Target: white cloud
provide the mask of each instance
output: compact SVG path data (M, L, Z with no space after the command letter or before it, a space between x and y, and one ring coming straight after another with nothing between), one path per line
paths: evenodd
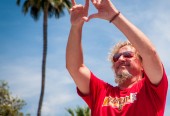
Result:
M64 108L62 106L67 103L71 102L72 100L76 100L75 99L74 95L73 95L69 93L60 93L54 94L54 93L50 95L48 95L48 98L47 96L46 101L44 101L43 108L42 110L43 116L55 116L58 111L59 113L61 109L63 112ZM63 109L60 108L62 107Z
M25 98L30 97L32 97L36 95L37 93L38 92L34 89L40 88L37 86L41 85L38 83L36 83L40 81L40 77L39 72L40 71L36 72L37 70L36 68L32 68L28 66L28 67L25 65L17 64L13 64L11 65L7 64L6 66L2 66L0 67L4 77L0 79L5 80L9 83L10 89L14 95L17 95ZM36 91L33 91L31 90L35 90ZM35 83L37 84L34 84Z
M39 64L36 59L31 59L27 58L25 59L20 59L20 62L16 61L17 62L7 64L0 67L0 69L3 73L0 74L4 76L3 77L2 80L6 80L9 84L10 88L10 90L14 96L18 96L26 101L27 103L26 107L24 107L25 111L34 115L36 112L38 105L38 101L40 92L41 74L41 68ZM71 93L70 88L75 90L75 84L74 86L73 81L69 75L67 71L60 68L58 66L57 70L56 67L50 68L47 67L46 76L46 85L44 102L43 111L44 109L44 114L54 113L54 115L57 111L60 112L59 107L75 99L75 94Z

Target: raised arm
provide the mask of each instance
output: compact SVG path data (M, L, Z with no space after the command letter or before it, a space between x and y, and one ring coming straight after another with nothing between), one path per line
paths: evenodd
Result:
M143 60L142 64L146 74L148 75L148 77L152 84L158 85L160 81L161 81L163 73L163 70L161 62L159 57L154 47L146 35L142 32L134 25L124 17L121 13L118 16L118 11L115 7L111 2L110 0L92 0L93 5L95 6L98 11L98 13L90 15L88 20L90 20L93 18L99 18L104 19L110 21L112 18L113 17L117 15L117 17L112 21L111 21L127 38L133 45L139 53L141 56Z
M82 45L81 41L82 37L82 30L85 19L86 21L87 19L89 4L89 0L86 0L85 6L78 4L73 0L72 1L73 6L70 10L71 20L71 27L69 36L66 51L66 67L74 81L79 89L82 93L87 94L89 93L90 73L89 69L84 65L83 56Z

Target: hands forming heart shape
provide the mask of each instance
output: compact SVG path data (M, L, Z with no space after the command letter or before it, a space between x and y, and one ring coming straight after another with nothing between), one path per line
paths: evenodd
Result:
M72 7L70 10L71 19L71 23L72 25L83 24L84 22L88 22L90 20L94 18L98 18L110 21L114 15L115 16L118 12L118 11L115 7L110 0L91 0L91 1L96 9L97 9L98 12L94 14L92 14L88 16L88 12L90 0L86 0L85 3L85 5L77 4L75 0L71 0L73 6Z

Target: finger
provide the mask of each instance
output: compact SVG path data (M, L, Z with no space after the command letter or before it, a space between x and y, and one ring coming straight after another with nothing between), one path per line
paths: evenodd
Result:
M99 14L97 13L95 14L93 14L89 16L87 21L88 21L94 18L99 18Z
M93 5L97 8L98 8L98 4L99 5L97 0L92 0Z
M100 2L100 3L104 1L105 0L99 0Z
M73 10L74 9L69 9L70 14Z
M71 9L72 11L77 10L83 10L83 7L80 6L79 8L78 6L76 7L74 9L74 7Z
M91 0L93 4L96 4L98 2L95 0Z
M88 9L89 7L89 1L91 0L86 0L85 5L85 9Z
M76 5L71 8L72 10L83 9L83 7L80 3L80 5Z
M75 0L71 0L73 6L77 4L76 3Z
M85 15L82 19L83 21L88 22L88 17L85 17Z
M93 2L91 3L96 3L96 0L90 0Z
M98 0L98 4L101 4L102 0Z

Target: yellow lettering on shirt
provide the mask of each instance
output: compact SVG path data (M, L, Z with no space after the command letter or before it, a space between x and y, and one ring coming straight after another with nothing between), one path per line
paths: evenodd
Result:
M128 96L117 98L119 97L114 97L114 98L110 96L106 96L104 99L102 107L103 106L110 106L114 108L119 108L117 109L122 110L123 106L127 105L125 104L135 103L133 102L137 99L136 98L137 93L130 93L130 95Z

